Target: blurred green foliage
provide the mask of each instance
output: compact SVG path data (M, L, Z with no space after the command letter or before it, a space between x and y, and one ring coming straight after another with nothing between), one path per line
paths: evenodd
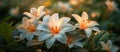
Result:
M104 52L103 50L100 50L102 47L101 47L100 43L102 40L104 42L108 41L110 38L109 36L110 36L110 33L105 31L97 32L97 34L92 34L89 39L87 40L87 42L85 42L85 44L84 44L84 48L88 49L89 51L91 51L91 52L102 52L102 51ZM106 52L106 51L105 52Z
M12 34L13 28L11 24L4 23L0 23L0 36L1 36L8 42L10 42L12 39Z

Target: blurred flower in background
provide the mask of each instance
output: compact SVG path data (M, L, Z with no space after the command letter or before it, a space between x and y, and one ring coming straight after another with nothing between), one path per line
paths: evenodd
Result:
M56 6L60 8L58 9L63 11L64 12L72 10L71 9L71 7L69 3L65 2L58 1L58 6Z
M99 17L100 16L100 12L91 12L90 17L94 19L95 17Z
M20 11L19 7L14 7L16 8L11 8L10 11L10 15L15 16L19 14L19 9Z
M69 0L69 3L74 6L80 6L86 2L86 0Z
M102 50L105 50L109 52L117 52L119 48L117 46L113 45L111 40L108 40L107 43L101 42L100 42L102 46Z
M46 6L42 6L38 7L38 9L34 8L32 8L30 10L30 14L29 12L25 12L23 13L33 19L40 19L40 17L41 17L45 14L44 7Z
M109 11L118 10L117 5L114 1L106 0L105 4L107 5L107 8Z

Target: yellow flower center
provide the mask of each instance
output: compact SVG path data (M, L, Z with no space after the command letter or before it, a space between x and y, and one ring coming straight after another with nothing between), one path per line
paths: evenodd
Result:
M73 42L73 38L69 36L67 36L67 44L71 44Z
M60 30L61 29L56 26L52 26L50 27L49 28L52 34L58 34Z
M82 20L80 24L80 29L85 29L89 26L86 25L91 22L87 20Z
M85 29L86 28L85 24L80 24L80 29Z
M27 29L29 32L35 32L36 31L36 27L34 26L28 26Z

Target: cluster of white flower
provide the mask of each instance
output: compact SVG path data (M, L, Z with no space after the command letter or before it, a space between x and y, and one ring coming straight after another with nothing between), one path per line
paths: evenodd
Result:
M92 33L92 30L97 31L99 31L99 28L95 26L99 24L97 22L88 20L88 14L84 11L81 16L80 16L76 14L72 14L72 16L76 19L78 23L73 26L72 24L68 23L70 20L70 18L68 17L63 17L59 18L59 14L58 13L54 13L54 14L50 16L51 15L46 14L44 10L44 6L40 6L38 9L34 8L31 8L30 13L28 12L23 13L29 17L31 18L29 20L27 17L23 17L22 22L22 24L18 26L18 30L22 32L20 36L20 39L24 39L25 37L28 41L31 40L32 40L35 35L38 36L38 41L45 41L45 43L47 47L47 48L51 48L55 42L56 40L64 44L68 44L68 45L70 48L74 46L72 45L76 45L82 47L83 47L83 44L77 40L74 41L70 38L72 37L67 37L66 34L66 32L74 31L76 27L77 28L84 30L86 34L87 38L89 38ZM43 20L42 21L38 20L43 16Z

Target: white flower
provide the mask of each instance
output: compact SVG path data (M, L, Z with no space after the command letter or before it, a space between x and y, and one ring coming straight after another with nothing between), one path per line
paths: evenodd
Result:
M25 15L29 16L29 17L34 19L38 19L45 14L45 11L43 11L45 6L42 6L38 7L38 9L34 8L34 7L30 9L30 13L28 12L24 12Z
M117 52L119 48L116 46L112 45L112 44L111 40L108 40L107 43L101 42L100 42L102 46L102 50L106 50L110 52Z
M97 22L88 20L88 14L85 12L83 12L81 16L80 16L76 14L72 14L72 16L76 19L78 23L76 25L75 23L75 28L79 28L85 30L86 36L89 38L92 32L92 30L99 31L98 27L94 27L99 24Z
M43 23L42 23L37 26L37 30L42 30L43 32L39 35L38 40L41 41L46 40L46 44L47 48L53 47L51 46L54 44L55 40L59 40L58 41L65 44L66 42L66 37L65 32L68 32L74 30L73 25L72 25L68 23L70 20L71 19L67 17L63 17L59 19L58 13L54 13L56 14L51 15L53 16L47 15L43 18Z
M30 21L32 20L25 17L23 17L22 22L22 24L17 27L19 31L21 31L22 32L20 36L20 40L21 39L27 38L27 40L32 40L34 36L34 35L38 35L36 34L40 32L36 30L37 22L37 20L33 20L35 21L33 22Z
M75 45L81 47L83 47L83 42L78 41L81 39L76 39L71 36L67 36L67 43L69 47L70 48L71 48Z

